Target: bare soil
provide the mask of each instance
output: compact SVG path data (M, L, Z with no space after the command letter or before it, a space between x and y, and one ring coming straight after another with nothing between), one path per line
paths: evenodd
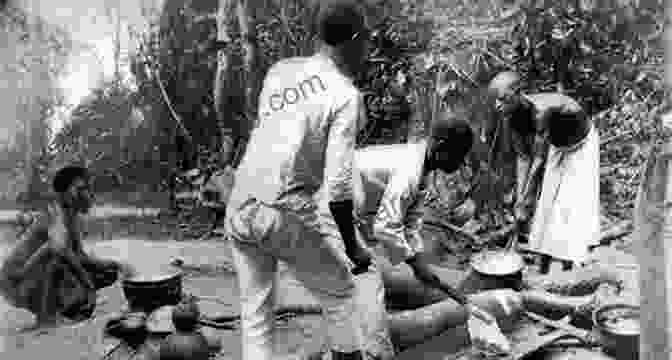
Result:
M88 248L99 256L126 260L137 266L140 271L155 271L169 266L171 258L181 258L189 270L184 282L185 290L192 294L217 298L223 303L213 303L203 311L221 314L238 314L238 291L233 274L228 246L220 239L212 239L205 241L182 240L175 236L178 225L174 222L157 221L157 210L115 205L97 207L92 213L92 220L88 228ZM125 303L120 286L113 286L100 292L99 305L92 320L74 326L58 328L45 333L20 330L32 324L32 316L25 311L13 308L0 300L0 354L15 355L13 358L36 359L52 355L69 359L103 359L103 353L117 342L103 338L102 330L106 321L124 309ZM278 359L295 359L301 355L318 351L324 342L324 334L321 321L318 316L298 316L278 324ZM594 254L595 260L623 271L629 287L637 287L637 271L633 256L612 248L598 248ZM278 301L280 305L316 305L315 300L293 277L285 268L281 267ZM238 330L223 330L215 332L222 338L223 350L218 359L240 359L240 339ZM0 244L0 260L11 247L15 238L11 218L16 213L0 212L0 234L3 240ZM118 358L130 358L128 353Z

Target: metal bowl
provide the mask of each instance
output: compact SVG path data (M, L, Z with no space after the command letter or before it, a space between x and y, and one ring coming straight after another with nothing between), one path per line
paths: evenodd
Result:
M471 260L471 265L474 270L484 275L503 276L515 274L523 270L525 263L523 258L518 252L507 250L486 250L474 255Z
M140 311L149 313L165 305L176 305L182 300L182 271L173 271L148 275L149 274L142 274L126 279L122 280L122 290L131 311Z
M596 309L593 315L593 324L595 333L599 336L605 353L613 356L617 359L637 359L639 354L640 316L640 308L636 306L624 304L609 304Z

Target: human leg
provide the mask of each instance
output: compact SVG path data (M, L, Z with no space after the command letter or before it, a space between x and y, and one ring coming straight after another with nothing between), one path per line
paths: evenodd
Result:
M37 286L31 294L32 311L35 316L35 327L45 328L57 325L59 319L58 308L57 290L55 287L57 279L63 277L62 273L59 269L59 264L54 260L44 263L43 275L38 281Z
M361 327L358 323L355 298L356 290L354 278L350 271L346 256L338 247L340 236L338 230L330 220L321 218L315 205L301 199L293 199L280 206L284 211L282 226L278 226L268 246L276 254L294 270L295 275L318 300L323 308L323 313L327 328L328 343L332 351L332 358L336 360L363 359L364 340Z
M254 244L246 243L233 240L231 246L239 286L241 306L242 360L273 360L273 341L275 317L273 312L274 298L274 284L277 267L277 261L270 255Z
M254 200L248 200L227 219L225 226L230 239L232 253L240 294L241 312L242 360L273 360L274 329L275 321L273 310L275 298L274 285L277 268L277 259L266 246L275 239L275 226L282 228L282 218L280 213Z

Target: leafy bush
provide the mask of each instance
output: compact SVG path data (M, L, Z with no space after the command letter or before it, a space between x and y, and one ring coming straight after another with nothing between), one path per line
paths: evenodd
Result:
M360 145L405 141L407 137L421 135L435 112L445 107L464 114L472 121L479 137L464 177L474 188L471 195L477 199L481 212L506 211L508 194L513 183L512 156L508 137L495 131L499 123L491 110L491 100L481 90L496 72L509 68L526 75L528 91L555 91L559 82L567 94L578 99L598 121L603 139L611 139L602 148L603 167L616 169L603 172L603 198L611 209L617 204L630 204L638 178L631 174L645 156L647 142L662 140L656 118L664 95L661 74L662 52L656 34L663 2L658 1L653 9L618 5L593 9L575 9L576 1L560 0L539 8L532 2L526 2L521 10L493 9L490 1L454 1L445 3L396 1L367 3L375 21L369 69L359 82L366 99L369 123L359 140ZM176 152L172 135L176 125L165 105L155 79L147 75L147 64L159 69L169 95L196 141L183 161L186 168L198 163L197 154L215 151L219 135L211 96L216 60L212 45L216 32L213 8L196 9L190 2L142 37L142 52L135 62L134 71L139 80L135 103L148 108L153 137L148 151L155 154L147 157L159 162L166 173L178 164L167 164L168 154ZM307 55L313 50L312 16L306 0L293 0L286 2L269 2L260 10L257 39L261 57L258 70L262 75L271 64L283 57ZM236 27L232 27L233 78L228 88L232 116L244 112L235 104L242 103L244 75L241 70L242 41ZM655 30L640 31L647 26Z

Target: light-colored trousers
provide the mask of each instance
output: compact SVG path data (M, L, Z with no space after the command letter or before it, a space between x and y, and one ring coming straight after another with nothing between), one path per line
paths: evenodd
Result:
M325 225L314 201L298 197L294 197L281 203L266 204L253 199L244 202L226 221L227 232L232 241L232 251L240 289L243 360L273 360L275 283L278 261L283 260L294 272L296 277L320 301L328 328L327 333L328 342L334 351L351 352L362 349L359 324L357 323L354 298L355 284L347 259L333 244L341 240L337 228Z

